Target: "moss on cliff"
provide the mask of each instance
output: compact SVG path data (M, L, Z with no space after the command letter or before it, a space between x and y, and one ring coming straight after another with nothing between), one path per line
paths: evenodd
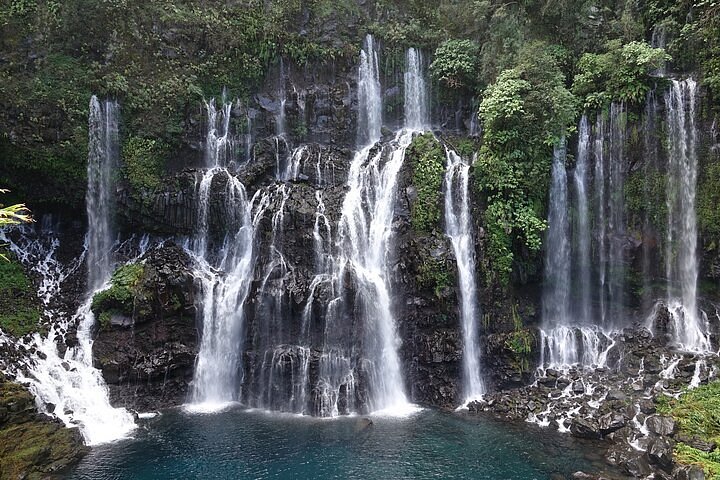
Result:
M432 133L425 133L414 138L407 152L412 171L412 181L417 193L417 197L411 207L411 222L413 229L417 232L422 232L426 233L439 228L442 208L442 185L445 166L445 157L442 145L437 140Z
M120 266L113 274L111 280L111 286L107 289L97 293L93 298L91 308L93 312L99 318L101 326L105 328L109 326L112 314L118 314L131 317L135 314L136 300L140 293L140 286L144 272L144 265L140 263L130 263Z
M39 328L40 312L36 296L30 280L24 271L21 265L14 256L10 255L8 262L0 258L0 329L14 336L18 337L35 331Z

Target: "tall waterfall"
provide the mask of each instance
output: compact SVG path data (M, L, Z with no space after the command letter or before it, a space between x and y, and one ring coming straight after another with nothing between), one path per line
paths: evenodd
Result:
M286 81L285 76L286 76L284 62L281 57L280 61L279 74L279 86L278 90L279 106L279 112L276 119L276 135L280 137L284 137L286 133L286 103L287 99L285 81Z
M568 197L567 175L565 167L565 145L555 147L552 166L552 179L549 200L548 222L549 226L546 238L545 272L543 285L542 316L544 325L569 325L571 259L569 222L568 215Z
M381 137L382 117L382 102L379 78L378 55L375 49L375 41L371 35L367 35L364 42L364 46L360 54L360 62L358 78L358 101L359 107L358 130L358 145L364 146L378 141Z
M576 286L580 290L575 302L578 306L575 310L580 324L586 325L591 323L591 298L590 294L591 284L591 229L590 214L588 202L589 192L589 167L590 131L587 117L583 115L580 121L577 156L577 160L573 177L575 188L576 209L575 234L577 238L575 256L576 262Z
M50 306L49 298L44 300L45 314L52 322L46 338L34 333L30 346L39 352L23 369L16 372L19 381L29 384L41 411L46 411L46 405L54 404L53 414L69 426L80 426L85 442L91 446L112 441L127 436L135 427L132 415L123 408L114 408L110 405L107 387L100 371L93 367L92 352L92 332L96 320L90 309L93 294L109 280L113 265L111 257L114 240L112 225L113 174L117 166L118 140L118 105L111 101L100 102L94 95L90 102L87 209L88 223L85 258L88 270L87 297L73 318L58 315ZM43 277L43 287L50 296L59 294L59 286L68 274L53 257L57 242L53 240L49 250L37 259L38 273ZM77 346L68 348L62 357L58 350L57 343L73 325L77 325ZM20 258L25 255L33 255L34 246L19 247L14 245L14 249Z
M603 123L602 116L598 116L598 121L595 127L596 138L593 143L587 118L583 115L579 127L577 159L572 184L574 188L571 193L565 163L565 146L554 148L548 218L549 228L546 235L546 252L542 301L541 368L565 369L573 365L590 366L605 365L608 349L612 341L602 322L605 309L605 294L607 259L605 233L608 229L607 222L605 192L612 191L618 194L613 187L606 189ZM592 224L596 226L598 237L597 245L598 277L593 279L593 251L591 239ZM591 159L595 162L595 177L594 196L599 200L593 212L590 208L591 189L590 166ZM593 299L599 286L600 308L595 310ZM570 212L574 212L571 223Z
M603 327L619 325L623 315L625 300L625 280L627 267L624 254L626 238L625 217L625 185L626 169L625 148L626 112L624 104L612 103L610 110L609 152L607 173L608 185L607 191L608 249L606 266L608 313L611 318L603 317L602 322Z
M695 118L696 92L696 82L690 78L682 81L673 80L671 88L665 97L669 145L668 160L667 207L668 211L666 249L666 271L668 282L668 306L673 320L672 325L676 340L682 348L690 351L705 352L711 349L704 320L697 306L697 279L698 275L697 248L697 231L695 205L697 174L697 155Z
M88 219L87 245L88 289L91 292L99 288L108 280L112 270L111 250L115 241L112 225L112 216L114 212L114 185L113 176L118 164L119 147L118 130L118 106L115 102L107 100L102 103L93 95L90 102L89 124L88 161L87 171L88 183L86 197L86 207Z
M340 253L338 279L343 279L347 269L354 274L357 291L356 300L360 302L365 332L364 347L365 362L363 369L368 378L371 397L369 401L371 410L404 411L408 406L398 353L399 341L395 320L392 310L389 271L387 260L391 245L395 198L398 175L404 159L405 151L412 141L412 132L402 130L395 139L396 144L383 166L384 148L370 156L371 145L365 147L357 153L350 167L348 180L349 188L343 203L339 231Z
M424 65L422 52L414 48L409 48L406 53L406 70L404 76L404 107L405 127L414 130L423 130L428 129L430 123L429 118L428 94L423 69Z
M201 291L198 308L202 325L201 342L192 387L192 401L195 409L213 411L221 408L229 402L238 400L242 367L242 339L245 316L245 304L253 277L255 229L268 202L261 189L250 199L243 184L228 172L226 165L228 161L225 139L230 138L228 130L230 110L229 104L224 104L221 115L215 110L213 101L208 104L208 129L206 137L205 158L211 160L207 164L210 168L200 176L197 185L198 206L196 235L189 243L188 251L195 260ZM212 183L226 181L221 213L228 228L227 233L218 248L210 249L212 238L209 220Z
M405 120L414 123L398 133L392 143L373 151L374 143L380 138L382 103L377 58L372 37L367 36L361 56L359 71L359 127L358 137L363 147L355 154L348 176L348 190L343 202L338 232L339 251L336 266L337 289L339 298L344 296L346 274L352 273L355 281L355 301L359 305L364 327L362 372L368 382L369 395L368 410L400 414L412 409L407 399L398 351L400 343L393 311L388 261L392 246L394 209L398 176L404 160L406 148L411 144L415 125L421 125L426 120L418 116L427 113L427 97L413 98L406 96L406 101L425 103L411 108L406 104L406 112L415 112ZM424 80L416 78L420 73L417 55L407 54L415 62L408 65L411 75L405 77L418 88L424 89Z
M446 148L447 163L445 177L445 231L453 246L459 278L460 310L463 338L463 371L465 403L484 393L485 389L480 373L480 353L478 345L478 318L480 313L477 298L477 287L475 273L475 247L469 197L469 176L470 166L453 150Z

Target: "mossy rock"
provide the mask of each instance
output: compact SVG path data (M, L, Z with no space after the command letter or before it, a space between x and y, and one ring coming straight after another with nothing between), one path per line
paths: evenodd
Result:
M657 412L662 414L672 416L679 427L679 433L675 438L693 438L698 439L704 443L716 445L720 444L720 381L716 381L686 392L677 399L662 396L658 398ZM675 458L678 463L686 465L692 465L702 468L709 480L720 480L720 451L716 450L709 452L703 451L680 441L675 446Z
M39 330L40 324L40 312L39 303L30 279L25 272L19 261L12 255L8 255L8 262L0 258L0 329L16 338Z
M411 222L414 232L430 232L441 227L440 223L442 208L442 186L445 169L445 153L442 146L432 133L425 133L414 138L407 151L412 171L412 181L417 193L417 197L411 206Z
M112 275L110 288L97 293L93 298L91 308L94 314L101 320L101 325L103 319L107 320L109 325L110 314L119 314L129 316L133 316L135 308L136 300L140 290L140 286L144 273L144 265L141 263L131 263L120 266Z
M61 423L37 412L32 395L21 385L6 381L0 375L0 478L45 479L50 475L59 473L75 463L88 451L83 444L82 437L77 428L68 429Z

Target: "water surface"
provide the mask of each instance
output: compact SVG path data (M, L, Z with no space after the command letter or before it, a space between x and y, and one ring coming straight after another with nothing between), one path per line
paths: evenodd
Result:
M590 463L592 446L584 445L567 435L562 435L531 425L512 425L487 419L427 410L405 419L373 418L373 424L366 428L363 418L358 417L330 420L233 409L222 413L205 415L171 411L145 422L134 438L95 448L68 478L97 480L116 479L152 480L163 479L444 479L501 479L516 480L570 478L573 472L580 470L597 472L599 467Z

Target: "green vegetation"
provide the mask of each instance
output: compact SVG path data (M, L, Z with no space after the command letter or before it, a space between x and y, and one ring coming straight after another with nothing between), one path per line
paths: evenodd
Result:
M698 181L697 204L697 213L699 230L706 239L716 243L720 240L720 210L717 205L720 205L720 163L716 162L711 162L703 169Z
M671 415L678 425L681 433L690 436L696 436L703 440L720 444L720 382L716 381L686 392L678 399L663 397L658 405L658 412L665 415ZM683 443L678 443L675 448L676 461L683 464L696 465L702 468L710 480L720 480L720 451L717 450L709 453L701 451Z
M518 242L533 256L540 251L542 234L546 227L544 212L553 146L561 141L570 129L575 117L575 99L565 87L563 75L555 59L542 43L533 43L521 52L520 63L515 68L502 72L495 83L486 89L480 108L480 116L484 124L484 144L480 151L475 174L478 189L488 204L484 216L489 238L488 253L494 268L488 273L488 281L497 280L504 285L508 285L515 257L514 246Z
M155 140L133 136L128 138L123 144L122 153L124 175L128 182L135 197L141 199L154 192L161 186L161 181L164 170L166 154L166 148L164 144Z
M430 66L433 78L441 82L450 88L468 88L472 90L475 86L478 80L478 55L481 47L475 42L471 40L450 40L441 44L435 51L433 61Z
M573 83L573 92L584 100L585 107L589 109L597 109L607 106L613 101L620 101L630 103L638 103L645 100L647 92L651 89L655 80L650 78L650 74L671 59L662 49L650 47L647 43L635 41L623 45L619 40L614 40L608 43L606 52L601 54L586 53L579 59L578 70Z
M24 271L22 266L14 256L10 255L8 259L0 259L0 329L14 336L19 337L38 330L40 318L40 311L34 289L30 280Z
M413 228L416 232L429 232L439 227L442 207L442 185L445 168L445 155L443 147L431 133L426 133L415 137L408 149L407 153L412 169L412 182L417 191L417 199L412 203L411 220Z
M651 224L660 230L665 230L667 215L667 205L665 201L657 201L665 198L667 185L667 178L665 174L655 170L637 171L628 175L625 186L625 200L629 216L636 216L634 221L629 222L629 224L642 225L642 218L647 217Z
M521 373L529 370L530 360L529 356L532 352L532 348L534 341L534 336L530 330L523 327L523 323L517 311L517 305L512 305L512 316L514 329L505 340L505 348L510 351L514 358L513 363L517 371Z
M135 313L136 298L140 292L140 286L144 273L144 265L141 263L129 263L119 267L112 275L110 288L97 293L93 298L91 309L99 319L100 323L103 328L109 327L110 323L110 317L115 313L127 316L133 316Z
M443 261L426 256L418 266L418 274L416 281L421 288L432 289L435 295L438 299L443 297L443 291L454 286L455 282L454 276L450 272L450 267Z
M18 478L35 479L48 478L78 460L86 450L82 443L82 438L77 429L67 429L60 423L36 417L35 401L32 395L21 385L5 381L0 374L0 477L5 478Z

